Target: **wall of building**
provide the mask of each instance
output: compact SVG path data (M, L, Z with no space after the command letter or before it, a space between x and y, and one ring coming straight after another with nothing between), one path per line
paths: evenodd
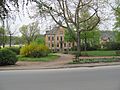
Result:
M69 49L73 46L73 44L69 42L65 42L64 37L65 32L64 28L60 27L59 27L57 31L55 32L57 33L52 34L52 33L47 35L46 33L45 38L46 44L49 48L50 49L54 51L65 51Z

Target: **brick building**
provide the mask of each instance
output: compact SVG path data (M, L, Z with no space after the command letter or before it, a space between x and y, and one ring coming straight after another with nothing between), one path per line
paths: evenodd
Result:
M65 32L64 28L60 27L61 26L57 26L55 27L51 30L50 31L46 31L45 38L46 45L50 48L48 49L50 49L54 51L65 51L71 49L72 45L73 47L72 43L68 42L67 43L64 39Z

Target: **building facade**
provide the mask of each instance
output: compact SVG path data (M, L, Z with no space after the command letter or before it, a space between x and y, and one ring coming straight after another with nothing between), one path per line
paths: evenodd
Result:
M70 48L74 45L70 42L66 42L64 39L65 32L64 28L63 28L59 26L55 27L51 30L50 31L46 31L45 38L46 46L50 47L49 48L50 50L51 48L51 50L56 52L57 51L66 51L70 49L72 49Z

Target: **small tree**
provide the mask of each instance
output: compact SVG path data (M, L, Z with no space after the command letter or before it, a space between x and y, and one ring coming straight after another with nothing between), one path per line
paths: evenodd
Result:
M36 40L35 42L39 43L37 44L45 45L45 40L44 36L40 35Z
M34 22L28 25L23 25L20 29L20 31L22 35L23 39L25 39L28 45L29 44L31 43L29 42L35 41L33 40L37 40L35 39L39 36L40 32L39 28L38 27L38 23L36 22Z
M1 26L0 29L0 48L3 43L3 36L4 30Z
M120 31L116 30L115 32L114 30L115 36L115 41L119 43L120 43Z
M0 48L2 44L3 47L5 47L6 39L7 41L6 33L5 29L2 27L0 27Z

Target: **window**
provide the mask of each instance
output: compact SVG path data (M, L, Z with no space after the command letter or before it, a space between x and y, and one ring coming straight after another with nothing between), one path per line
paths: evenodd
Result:
M54 41L54 37L52 37L52 41Z
M62 35L60 38L61 42L63 38L62 39Z
M57 43L57 47L59 47L59 43Z
M57 35L57 40L59 40L59 37Z
M60 31L60 34L63 34L63 31Z
M66 47L66 43L64 43L64 47Z
M49 46L50 48L50 43L48 44Z
M54 44L52 42L52 47L54 47Z
M48 38L48 41L50 41L50 35Z
M69 43L69 47L71 47L71 43Z
M64 51L67 51L67 49L64 49Z

